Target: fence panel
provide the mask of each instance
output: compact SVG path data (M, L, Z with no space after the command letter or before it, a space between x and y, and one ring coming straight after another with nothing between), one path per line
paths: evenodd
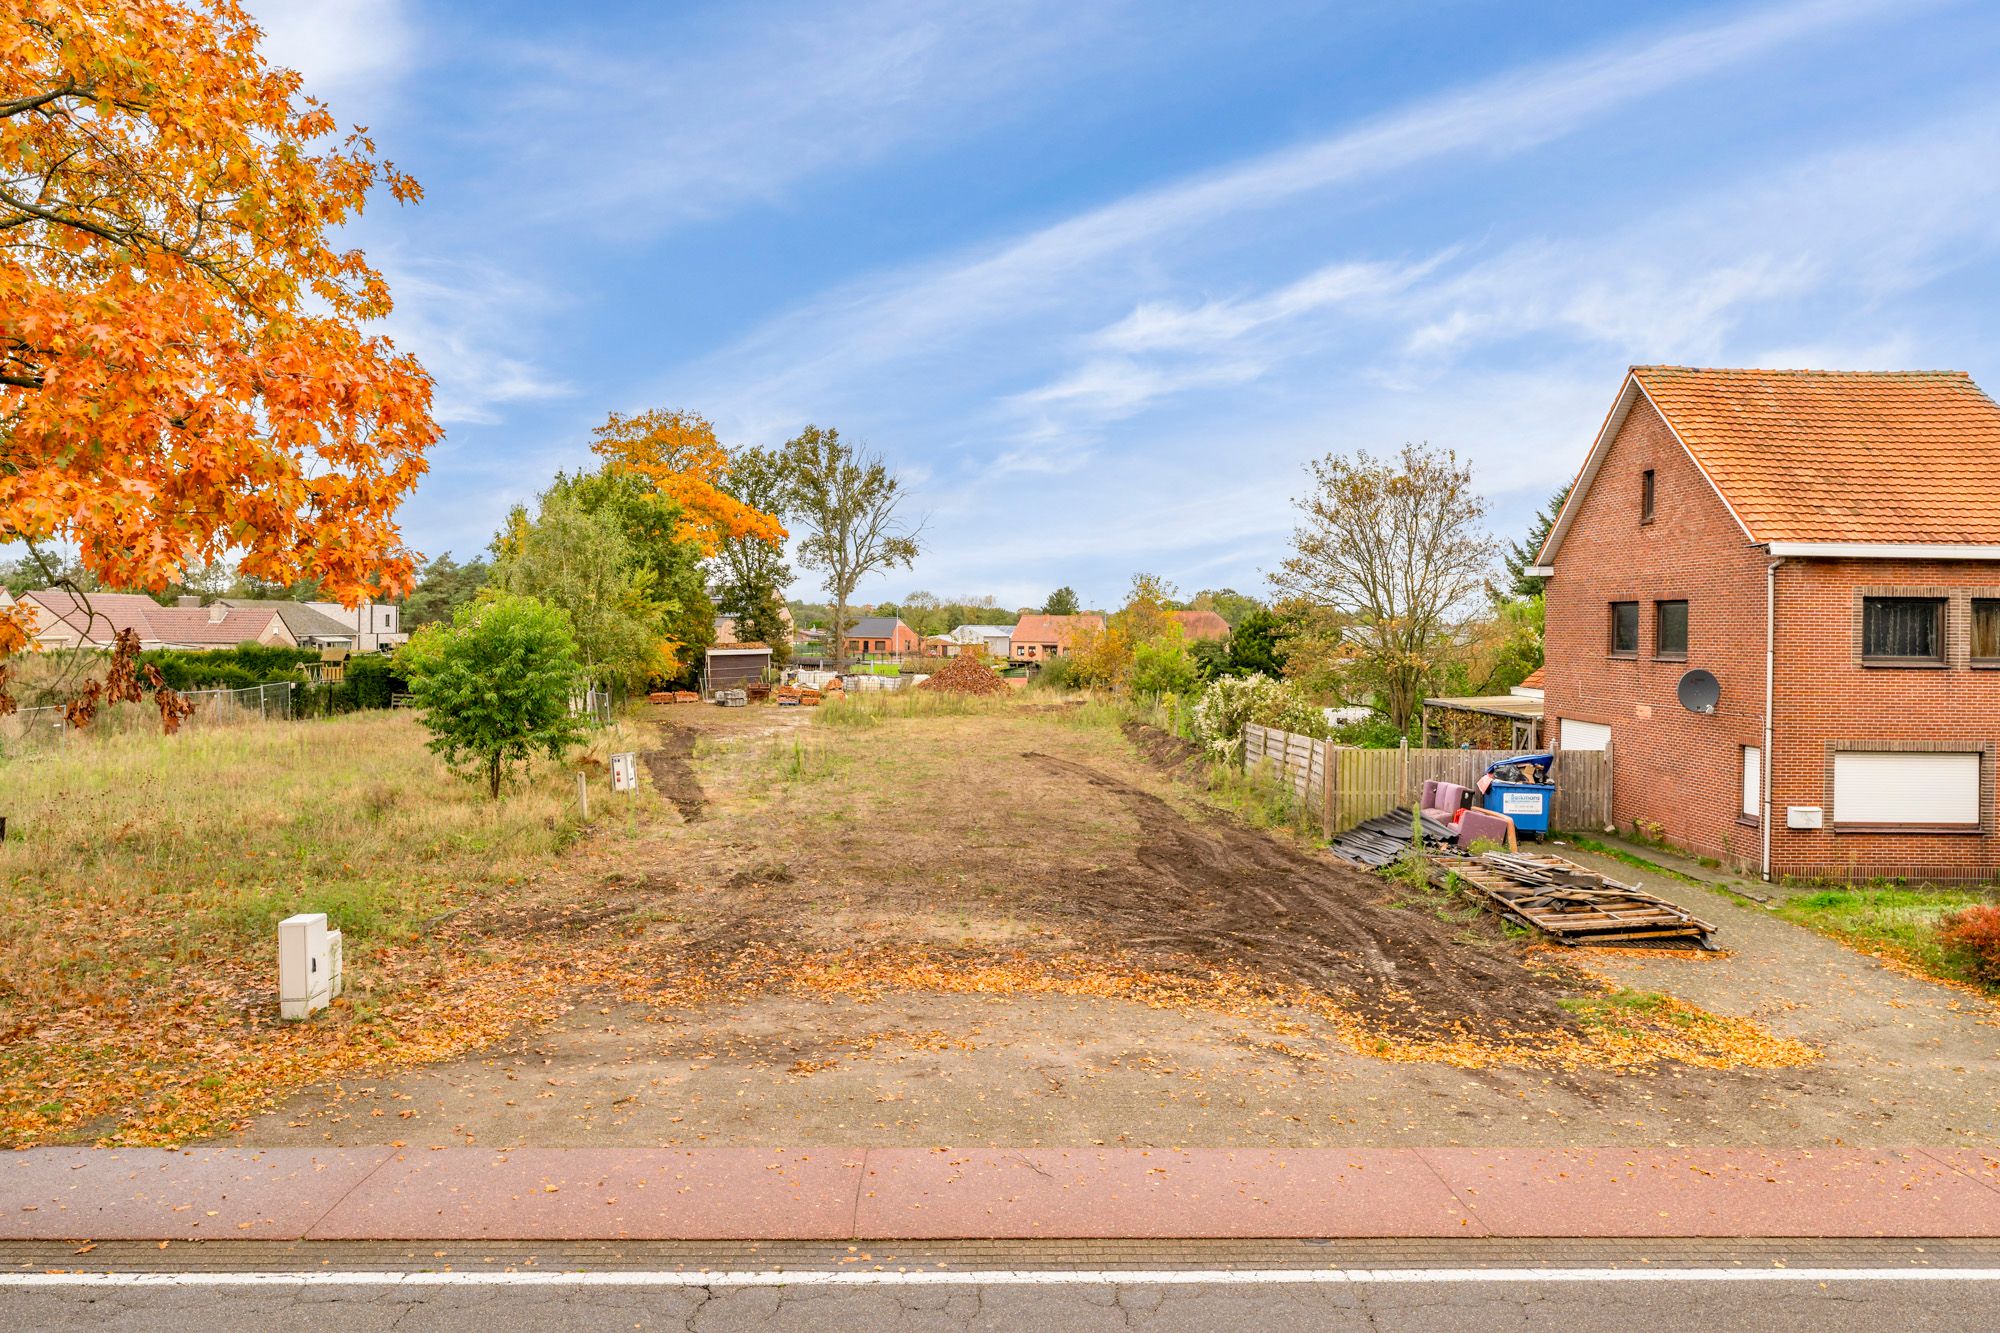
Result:
M1271 764L1316 815L1329 836L1415 801L1425 781L1436 779L1474 787L1489 765L1522 753L1518 750L1419 749L1366 749L1340 746L1253 724L1244 728L1243 753L1246 772ZM1610 751L1571 751L1560 754L1556 769L1556 794L1552 814L1555 828L1596 829L1610 823L1612 790Z

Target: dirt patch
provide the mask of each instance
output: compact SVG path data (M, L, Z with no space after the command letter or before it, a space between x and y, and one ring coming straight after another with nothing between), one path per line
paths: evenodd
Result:
M692 760L696 734L693 730L662 722L659 728L661 747L643 752L641 756L655 790L672 803L686 821L691 823L703 819L707 804L705 793L693 770Z
M1516 947L1496 938L1467 939L1471 929L1422 910L1391 907L1391 887L1375 876L1304 852L1266 834L1217 818L1193 822L1160 798L1089 766L1046 754L1029 754L1041 767L1082 781L1120 800L1141 825L1137 859L1146 876L1138 879L1111 869L1071 878L1071 900L1128 953L1151 954L1164 966L1186 957L1300 984L1331 996L1385 1032L1414 1037L1457 1035L1469 1031L1530 1035L1574 1027L1559 1001L1566 989L1557 978L1524 967Z
M1209 763L1208 755L1196 744L1158 728L1128 720L1121 725L1122 732L1145 759L1159 769L1175 776L1186 776L1206 770Z

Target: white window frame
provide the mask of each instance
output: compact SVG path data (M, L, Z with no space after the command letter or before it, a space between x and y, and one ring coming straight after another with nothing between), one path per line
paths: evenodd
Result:
M1761 818L1763 773L1761 746L1745 745L1741 747L1742 802L1741 813L1745 818L1756 820Z

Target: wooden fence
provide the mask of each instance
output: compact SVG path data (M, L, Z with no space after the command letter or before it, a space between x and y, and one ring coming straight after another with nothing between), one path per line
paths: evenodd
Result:
M1389 750L1348 747L1254 724L1245 727L1242 758L1247 772L1269 765L1287 783L1329 836L1401 806L1412 804L1427 779L1474 786L1488 764L1520 754L1519 750L1414 749ZM1600 829L1610 823L1612 802L1611 753L1607 751L1562 751L1556 766L1556 793L1551 824L1560 829Z

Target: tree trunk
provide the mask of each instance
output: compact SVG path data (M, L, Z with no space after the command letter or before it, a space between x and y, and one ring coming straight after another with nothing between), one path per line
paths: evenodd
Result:
M833 631L835 639L834 652L834 671L844 676L846 664L845 634L847 602L843 594L836 601Z
M496 753L489 757L488 764L489 796L494 799L498 798L500 791L502 770L501 765L501 756Z

